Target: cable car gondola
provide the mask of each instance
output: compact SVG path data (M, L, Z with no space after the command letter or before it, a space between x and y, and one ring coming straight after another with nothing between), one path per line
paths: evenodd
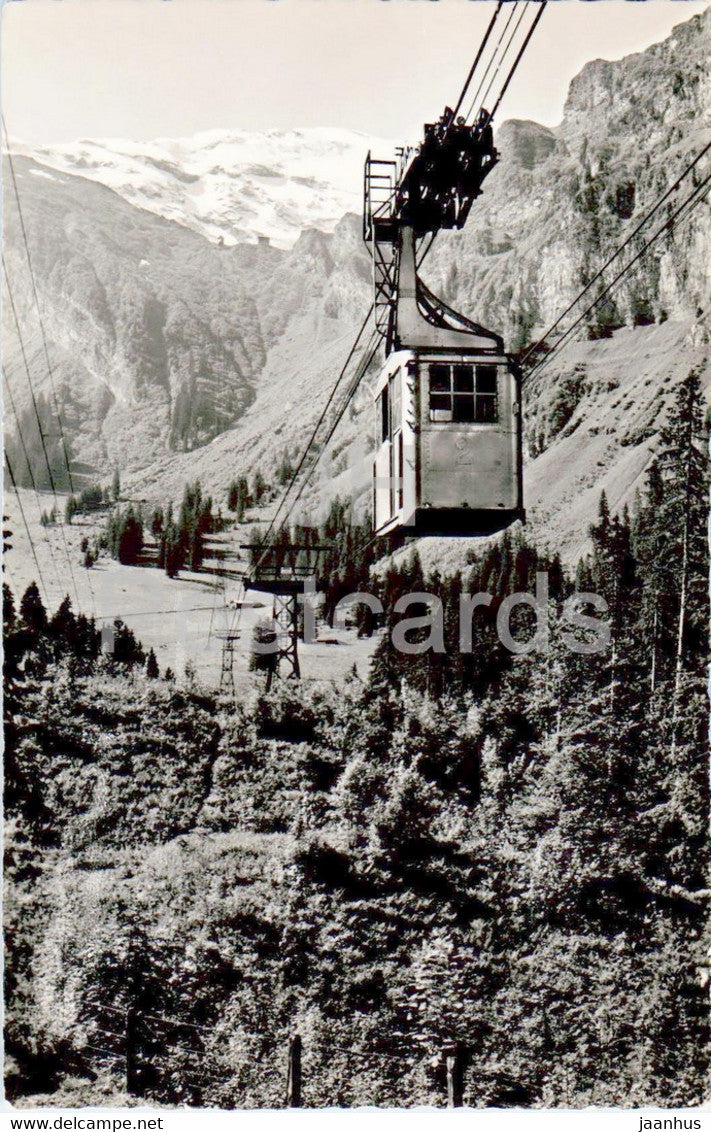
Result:
M523 520L520 373L504 351L502 337L471 322L435 297L416 275L414 230L407 225L400 227L399 266L390 331L391 349L375 388L376 448L373 471L374 535L489 535L505 528L518 519Z

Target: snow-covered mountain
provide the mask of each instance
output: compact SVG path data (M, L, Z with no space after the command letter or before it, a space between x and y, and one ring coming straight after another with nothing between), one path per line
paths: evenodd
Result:
M59 147L34 147L13 143L13 151L25 154L44 167L76 174L109 187L130 203L206 235L214 243L221 237L227 245L268 237L277 247L290 248L306 227L331 233L344 213L361 211L362 164L369 149L388 158L394 143L331 127L299 130L255 133L237 129L204 132L189 138L140 142L117 139L84 139ZM52 176L36 169L35 176Z

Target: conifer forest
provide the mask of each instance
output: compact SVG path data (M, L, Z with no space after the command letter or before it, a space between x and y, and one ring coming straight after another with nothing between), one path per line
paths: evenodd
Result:
M509 533L455 576L425 575L416 553L378 573L367 533L335 516L339 558L329 563L324 618L341 592L367 588L383 602L383 618L362 618L358 630L378 640L369 678L351 675L343 685L278 681L235 705L192 680L178 685L119 620L111 656L102 654L98 627L66 601L47 610L34 583L18 603L5 586L6 1055L8 1096L17 1104L184 1104L230 1108L283 1106L295 1035L299 1034L301 1104L312 1106L445 1104L454 1063L462 1103L476 1107L687 1106L702 1102L708 1070L708 989L704 979L708 916L707 630L709 613L707 540L708 438L698 378L694 371L681 383L653 463L632 507L613 514L603 493L588 552L572 572L521 533ZM548 575L549 629L546 649L516 653L502 647L495 630L496 609L513 591L532 591L541 571ZM391 644L397 596L424 590L442 598L444 647L418 651L404 654ZM573 652L563 646L558 610L572 591L599 593L608 603L609 645L592 655ZM492 606L475 612L471 651L459 648L459 596L483 590L493 595ZM513 631L526 641L532 632L525 611Z

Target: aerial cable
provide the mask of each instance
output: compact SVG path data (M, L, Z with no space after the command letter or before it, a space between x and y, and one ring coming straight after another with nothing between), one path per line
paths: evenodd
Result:
M281 500L260 544L265 549L257 563L258 568L267 553L267 543L270 535L274 528L288 496L292 490L305 463L319 431L334 400L342 381L355 354L372 315L375 304L371 304L363 321L333 388L321 413L313 429L303 453L282 496Z
M21 589L14 575L14 573L5 561L2 566L2 575L3 583L9 584L9 588L14 591L18 596L21 592Z
M360 363L344 399L343 403L332 424L319 455L308 470L286 516L286 522L294 510L314 472L319 463L321 455L326 449L344 415L347 408L359 385L361 380L377 353L380 345L380 340L376 330L374 330L369 341L368 347Z
M536 15L512 66L502 89L492 110L488 117L488 121L492 120L504 97L511 81L527 48L547 5L548 0L540 0Z
M238 593L242 595L236 598L236 607L228 629L229 633L237 634L239 630L246 591L244 583L244 578L241 582L241 587Z
M42 425L21 329L17 310L14 300L6 261L3 254L2 261L4 278L19 344L29 387L33 411L36 419L55 509L59 509L56 487L46 446L46 439ZM67 558L78 611L81 605L70 554L63 525L60 518L59 526ZM61 425L61 420L58 415L60 427L59 439L71 484L65 437ZM94 617L98 617L93 586L87 569L87 578ZM19 419L15 409L15 415L18 431L24 449L25 445L20 428ZM28 459L28 471L36 493L37 491L32 470ZM3 374L9 391L10 385L6 374ZM11 394L11 400L14 410L14 402Z
M565 332L548 354L529 371L524 380L528 380L545 367L562 347L570 336L591 312L609 293L623 277L649 250L659 237L667 231L671 231L677 224L687 218L698 204L705 200L711 190L711 174L708 174L679 207L657 230L630 261L613 279L586 309L578 317Z
M364 354L344 398L343 402L334 419L322 446L321 451L308 469L296 495L291 504L283 521L282 526L288 521L320 461L321 456L325 451L339 424L364 374L367 370L378 351L380 343L377 331L373 330ZM257 564L257 568L262 560L261 558Z
M518 32L526 13L529 0L527 0L520 12L494 72L481 98L480 109L484 110L490 94L501 69L505 62L512 44ZM487 112L487 123L491 121L493 117L493 112ZM504 85L505 89L511 76L513 67ZM496 104L498 108L500 100L500 96Z
M502 8L504 0L499 0L494 13L488 26L471 67L453 112L452 122L455 122L484 51Z
M641 250L628 263L565 332L547 355L536 364L526 376L528 380L547 364L560 349L572 333L592 310L605 298L610 291L639 260L666 230L671 230L680 222L687 218L694 208L705 199L711 189L711 174L709 174L693 191L679 207L643 246Z
M35 563L38 576L38 580L44 592L44 600L47 607L49 606L49 590L44 580L37 556L33 539L31 534L11 463L6 450L4 454L7 467L15 494L22 519L29 541L31 550Z
M214 1036L215 1028L214 1024L210 1025L203 1025L170 1016L160 1015L156 1015L146 1012L141 1016L148 1019L160 1022L164 1022L176 1027L185 1027L208 1033Z
M516 11L519 5L519 0L514 0L511 7L508 17L498 41L489 59L487 66L481 79L467 111L465 115L466 121L470 118L475 106L479 104L480 96L489 75L491 69L495 62L503 41L507 34L512 21L516 15Z
M111 620L136 617L181 615L188 612L200 611L209 612L212 606L206 605L204 606L189 607L181 608L175 607L168 609L143 611L145 610L135 610L121 611L114 613L107 613L103 615L103 620L109 621Z
M341 405L322 444L320 452L307 470L297 493L290 505L286 515L282 522L282 528L288 521L320 461L321 457L326 450L362 378L378 351L380 344L380 339L377 331L373 329L363 355ZM261 562L265 555L263 554L257 565Z
M41 505L38 491L23 433L20 424L20 420L12 389L7 377L4 365L2 368L3 378L14 416L19 438L36 502L38 513L41 517ZM45 536L53 570L56 575L61 590L64 584L54 554L51 541L45 530Z
M546 366L559 351L573 332L587 316L609 293L623 277L647 252L652 245L666 231L671 230L688 217L695 207L705 199L711 189L711 174L709 174L672 215L643 246L637 254L617 275L563 334L546 356L542 359L529 371L524 380L528 380Z
M485 33L474 60L453 112L452 118L445 131L444 137L446 138L452 126L455 122L462 104L475 73L476 68L480 62L487 43L493 30L505 0L499 0L495 11ZM493 51L469 110L464 119L468 119L501 45L517 9L519 4L519 0L506 0L511 8L509 15L501 35ZM386 200L379 206L382 210L397 195L397 186L394 187ZM524 13L522 10L515 31ZM428 248L422 258L427 254Z
M217 605L217 595L219 590L222 589L223 599L223 604L226 605L226 587L225 576L223 575L220 580L222 584L222 586L214 585L213 590L213 599L209 626L208 631L208 644L210 643L213 623Z
M523 55L527 48L545 9L548 0L542 0L538 5L538 10L506 79L492 111L487 113L486 126L490 123L499 107ZM514 17L519 0L513 0L510 13L498 42L484 72L482 79L466 114L465 119L469 119L480 98L482 90L494 61ZM515 26L487 88L484 98L488 97L489 92L513 41L520 25L528 5L528 1L520 13ZM429 253L438 233L434 231L418 262L418 267L422 264Z
M46 444L45 436L33 387L30 369L20 327L4 256L2 260L5 281L15 326L21 351L40 439L55 507L58 506L57 493ZM60 522L60 528L78 609L80 605L76 583L70 554L63 526Z
M213 599L213 604L212 608L213 612L210 620L210 624L208 632L208 642L211 640L212 630L217 603L217 594L219 587L215 587ZM338 344L350 336L349 331L334 339L334 344ZM295 379L303 375L308 367L303 367L292 374L292 378ZM223 584L222 588L223 594L227 593L223 578ZM368 317L373 308L371 306Z
M343 379L369 322L374 309L374 304L371 304L354 342L319 418L314 427L300 460L291 477L276 511L262 540L262 545L266 547L267 541L288 498L315 442L318 433L334 400ZM267 552L266 548L259 561L261 562Z
M105 1060L113 1061L118 1064L123 1064L126 1059L126 1054L113 1051L87 1043L83 1048L88 1049L99 1054Z
M538 340L530 346L519 362L523 365L531 354L542 346L549 335L555 331L562 321L571 311L581 299L602 276L606 270L624 250L674 192L678 190L682 181L688 176L698 163L711 149L711 141L697 155L695 159L688 165L671 185L641 219L635 228L624 241L606 261L582 290Z
M71 493L75 494L64 434L53 371L51 365L34 273L27 234L22 211L7 127L2 113L2 124L6 139L7 153L17 210L27 261L33 294L41 335L46 363L50 381L55 410L63 443L62 445Z

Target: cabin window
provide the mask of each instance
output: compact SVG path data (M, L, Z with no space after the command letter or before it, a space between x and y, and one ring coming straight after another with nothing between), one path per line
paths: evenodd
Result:
M476 366L476 413L475 418L478 423L496 423L498 419L497 388L497 368L493 366Z
M461 363L434 363L429 366L429 420L434 423L496 423L498 419L497 390L497 366L477 366Z
M452 421L451 366L448 364L437 363L429 365L430 412L430 420L434 422L445 423Z
M380 401L380 437L381 443L388 440L390 433L390 419L389 386L386 384L381 394Z
M391 420L391 436L393 436L401 426L402 407L400 371L398 369L390 380Z

